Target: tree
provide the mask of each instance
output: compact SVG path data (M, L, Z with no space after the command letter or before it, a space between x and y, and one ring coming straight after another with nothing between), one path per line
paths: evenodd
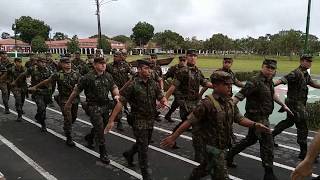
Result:
M98 43L97 48L100 48L101 47L102 51L103 49L104 54L109 54L111 50L112 49L111 44L105 37L102 37L100 42L98 39Z
M204 44L206 45L205 49L221 51L225 51L230 50L233 48L233 43L232 39L231 39L227 36L220 33L218 34L213 34L211 38L207 40L208 41Z
M67 43L67 48L70 53L75 53L75 52L80 50L79 45L79 43L77 35L74 35L70 41L68 42Z
M48 46L46 45L45 40L44 38L38 35L37 37L36 35L36 37L32 39L31 43L31 47L33 52L46 52L48 50Z
M31 43L32 39L33 39L37 36L39 36L43 38L44 40L48 40L49 36L49 33L51 30L50 26L46 24L42 21L35 19L29 16L22 16L18 19L16 19L15 24L16 25L14 29L14 25L12 26L12 30L16 30L16 32L24 42Z
M125 43L129 41L130 41L132 40L128 37L124 35L117 35L119 36L114 36L112 39L112 40L120 42Z
M96 35L91 36L88 38L93 39L94 38L98 38L98 37L97 33ZM103 34L100 36L107 39L111 39L109 37Z
M136 44L137 45L142 46L147 44L154 35L154 27L150 24L146 22L138 22L133 29L132 28L133 34L132 33L131 37Z
M165 30L164 32L160 32L155 34L153 38L154 43L155 42L165 50L173 50L181 48L183 46L183 42L184 40L182 36L175 32L173 32L170 30Z
M2 40L3 39L7 39L11 38L10 34L6 32L3 32L1 35Z
M53 37L52 39L55 40L63 40L68 39L68 35L65 34L61 32L56 32Z

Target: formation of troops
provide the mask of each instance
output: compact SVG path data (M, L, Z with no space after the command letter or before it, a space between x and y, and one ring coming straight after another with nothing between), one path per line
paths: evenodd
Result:
M178 107L182 121L172 130L172 134L161 141L161 146L177 149L181 147L175 140L185 131L192 131L194 154L194 160L200 163L191 173L189 180L198 180L208 175L214 180L228 179L228 168L237 168L234 157L246 148L259 141L262 164L265 171L264 180L273 180L277 179L273 169L274 147L278 147L273 139L284 130L294 125L297 127L297 142L300 147L299 159L304 159L307 153L307 140L308 130L306 122L306 104L308 97L308 86L320 89L320 84L313 80L307 71L312 65L312 56L306 55L301 55L299 67L278 80L273 80L277 67L277 61L273 59L265 59L262 63L260 72L244 83L237 79L231 69L234 60L228 57L223 59L221 68L214 71L208 80L197 66L197 55L195 50L189 49L185 56L179 56L179 63L169 68L166 74L162 73L161 67L157 63L157 54L151 54L148 60L144 59L138 60L137 73L126 60L128 53L124 50L115 52L113 62L107 64L108 59L100 55L88 55L86 62L80 58L80 53L76 52L73 58L67 54L60 58L59 62L54 61L49 53L44 57L32 55L23 67L21 58L15 58L13 64L9 59L5 51L0 51L0 87L5 113L10 114L8 102L11 91L15 98L15 107L18 114L17 121L22 121L24 99L30 95L38 107L34 118L41 126L41 131L46 133L46 107L52 105L52 95L61 109L64 119L64 130L66 138L66 144L71 147L75 146L72 136L72 124L76 121L79 103L90 118L93 127L85 137L89 149L99 148L101 162L106 164L110 163L105 146L105 134L109 132L115 124L119 131L123 131L122 115L126 114L128 124L132 127L136 142L132 147L122 154L130 167L134 165L134 155L138 153L138 160L143 180L153 179L148 160L148 146L152 140L152 133L155 121L159 121L159 108L169 108L165 118L168 122L173 122L171 115ZM276 125L271 132L269 118L274 109L274 101L282 107L280 111L287 111L287 118ZM248 135L243 139L236 143L233 133L233 122L248 128ZM288 84L288 90L285 102L280 100L274 89L278 84ZM237 103L246 99L244 116L238 111ZM242 89L233 96L232 92L232 84ZM164 91L164 83L168 79L172 80L167 91ZM171 95L175 96L171 108L167 104ZM202 98L208 88L214 89L212 93ZM80 92L84 92L86 100L81 102ZM58 95L53 95L57 87ZM26 84L31 77L30 85Z

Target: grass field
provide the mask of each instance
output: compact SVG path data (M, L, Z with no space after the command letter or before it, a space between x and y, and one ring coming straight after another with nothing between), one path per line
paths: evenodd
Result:
M260 70L262 62L264 58L263 56L249 55L240 55L234 58L234 63L232 69L235 71L247 71ZM204 75L208 76L210 72L214 69L220 68L222 64L222 60L223 56L199 56L198 59L197 66L204 70ZM267 56L266 58L272 58L278 60L278 68L277 73L288 73L299 65L299 56L294 56L291 61L288 56ZM318 56L314 58L311 70L312 74L320 75L320 57ZM131 61L148 56L142 56L136 55L134 56L129 56L127 60ZM171 65L175 64L178 60L177 55ZM58 60L58 55L54 53L53 58ZM109 59L109 62L112 62L112 57L108 55ZM86 59L85 54L81 58ZM29 58L23 58L23 61L25 61ZM159 56L160 58L165 56Z

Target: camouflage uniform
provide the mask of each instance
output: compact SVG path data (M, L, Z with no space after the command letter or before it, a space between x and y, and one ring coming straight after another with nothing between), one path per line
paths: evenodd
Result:
M287 75L281 78L282 84L288 84L288 88L287 95L286 104L291 110L294 114L294 116L287 114L287 118L276 125L273 132L273 136L280 134L284 130L291 127L295 124L297 128L297 142L300 146L300 153L299 158L300 156L302 160L306 154L307 150L307 143L308 129L306 121L306 106L308 91L308 85L312 84L313 82L309 73L300 66Z
M56 73L58 70L58 64L56 62L55 63L51 57L51 54L49 54L50 56L48 57L46 57L47 62L47 66L49 70L53 73ZM54 94L56 88L56 84L55 83L51 83L53 84L50 84L49 89L51 89L51 97ZM52 107L53 105L53 103L52 98L51 98L49 103Z
M174 79L177 73L180 69L184 67L183 65L177 64L175 65L170 67L167 72L163 77L164 80L168 80L166 79L170 78ZM174 99L173 103L172 103L170 108L166 115L165 114L166 119L170 119L169 118L175 110L179 107L179 102L178 104L177 98L174 98ZM175 96L175 91L173 95Z
M226 72L230 74L234 83L232 83L238 87L243 87L242 83L237 79L234 73L231 69L227 69L221 68L216 71L222 71Z
M108 97L110 91L111 92L117 87L112 77L109 73L105 72L105 73L101 75L97 75L96 71L91 71L83 76L80 80L78 86L77 84L78 93L84 91L86 98L87 110L89 114L91 123L92 123L93 127L90 134L86 136L86 141L92 142L94 137L96 138L96 142L99 146L101 152L103 147L105 151L105 146L104 129L106 125L112 105L111 101ZM107 153L103 152L101 153Z
M89 71L89 69L87 65L83 60L79 59L74 59L71 61L72 65L72 69L80 73L82 76L88 73Z
M180 106L180 117L185 120L188 115L193 109L196 106L200 99L199 94L199 89L200 85L205 86L208 81L209 80L205 79L200 69L199 69L195 66L191 66L187 66L182 68L177 73L175 78L173 82L173 84L176 88L176 92L175 94Z
M145 83L141 77L137 76L124 89L120 92L121 96L120 101L124 104L129 103L131 107L131 111L130 113L132 120L132 124L134 135L136 139L136 142L129 151L125 152L129 157L133 158L134 154L138 152L139 158L139 163L142 174L144 180L148 180L151 178L151 174L149 170L148 159L148 153L147 155L148 148L152 135L155 117L157 112L156 107L156 100L159 100L163 98L163 94L160 89L156 82L150 79Z
M200 165L193 170L191 175L190 180L198 180L202 177L204 177L210 173L212 180L216 180L228 179L228 173L225 162L224 158L226 149L228 148L231 143L232 135L232 126L233 122L239 123L243 117L239 112L237 106L234 106L231 98L222 97L215 93L211 94L204 99L200 101L198 105L188 117L187 119L194 127L192 132L193 136L193 140L197 140L198 146L195 147L195 151L199 151L200 161Z
M22 109L25 99L27 92L27 83L25 77L17 82L16 83L14 87L11 87L11 91L13 94L15 98L15 107L18 114L18 119L16 120L20 121L22 117L23 110ZM22 66L19 69L17 66L13 66L7 71L8 79L10 79L11 82L17 79L19 75L20 75L26 71L26 68Z
M39 89L32 94L32 99L36 102L37 108L37 112L35 116L35 119L41 124L43 132L44 131L46 131L46 126L45 122L46 116L46 108L48 104L52 98L51 95L51 91L49 88L45 87L39 87ZM52 72L46 67L42 67L35 65L27 70L23 75L27 76L31 76L31 86L35 86L36 85L42 81L47 79L51 76Z
M269 115L272 114L274 107L274 102L273 98L274 94L274 87L272 79L268 80L261 72L259 75L253 77L246 83L244 88L239 91L239 92L234 96L240 100L247 99L245 108L246 110L245 117L246 117L255 122L259 122L268 127L270 126L269 119ZM273 160L274 156L273 151L273 139L271 134L265 133L259 133L255 131L255 128L249 128L247 136L238 143L233 147L232 147L228 153L227 158L230 163L233 161L234 156L242 151L246 148L254 144L259 140L260 146L260 150L263 167L267 170L268 169L272 169L273 165Z
M74 123L77 117L78 107L78 105L80 101L80 97L78 95L77 97L72 103L71 112L66 112L64 111L64 107L69 97L73 90L73 89L78 82L80 77L79 73L73 70L70 71L72 72L67 73L63 71L56 72L56 73L51 76L52 84L56 84L57 82L59 94L55 96L55 99L60 107L63 113L64 119L64 126L63 128L65 132L66 137L71 137L72 124Z
M4 104L7 115L9 112L9 106L8 104L10 93L9 83L8 79L1 79L0 82L0 88L2 95L3 104ZM8 58L6 59L1 59L0 66L0 76L5 74L6 71L13 66L13 64Z

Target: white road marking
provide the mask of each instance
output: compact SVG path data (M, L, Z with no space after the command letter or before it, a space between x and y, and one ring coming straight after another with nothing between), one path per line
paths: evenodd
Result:
M1 141L12 150L26 162L32 167L46 179L51 180L57 180L57 178L52 175L38 164L33 160L25 154L19 149L11 142L1 135L0 136L0 141ZM1 178L1 174L0 172L0 176Z

